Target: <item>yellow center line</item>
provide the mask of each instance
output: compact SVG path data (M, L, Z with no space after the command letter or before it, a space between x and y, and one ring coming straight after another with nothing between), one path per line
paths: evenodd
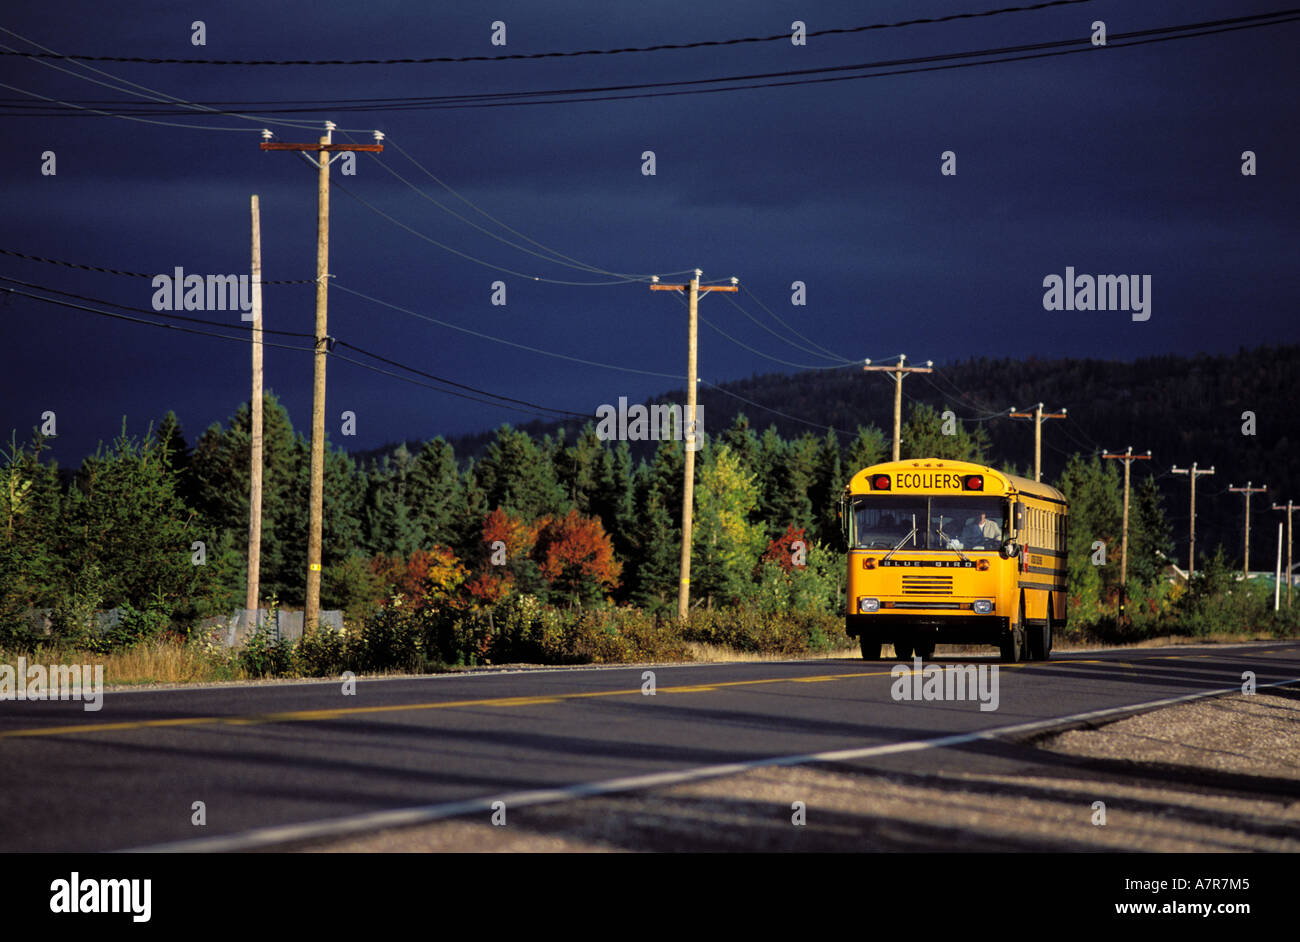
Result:
M505 707L560 703L565 701L602 697L642 695L642 688L579 692L525 697L504 697L375 706L364 706L228 716L185 717L167 719L23 729L0 732L0 739L145 729L149 728L215 724L239 726L334 719L350 716L422 710L479 707ZM819 676L812 678L769 678L656 688L661 693L716 692L719 688L789 682L793 680L812 681L826 681L888 675L888 670Z
M549 704L592 698L643 695L642 688L529 696L502 697L373 706L363 706L226 716L202 716L22 729L0 732L0 739L27 737L67 735L97 732L130 731L153 728L206 725L244 726L278 723L319 721L353 716L426 710L480 707L507 707ZM893 669L802 677L765 678L656 688L658 693L695 693L716 692L725 688L784 683L813 683L881 676L893 676ZM1005 669L1064 667L1080 664L1116 664L1132 669L1129 663L1097 660L1072 660L1047 663L998 665ZM906 677L916 672L908 667Z

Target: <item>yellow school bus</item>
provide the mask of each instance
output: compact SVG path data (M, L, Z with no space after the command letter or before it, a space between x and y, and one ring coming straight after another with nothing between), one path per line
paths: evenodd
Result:
M846 631L859 639L863 659L878 659L886 642L900 659L932 656L937 643L996 644L1004 661L1047 660L1054 636L1066 623L1066 557L1068 509L1064 495L1050 486L968 462L930 458L876 464L855 473L841 497L841 518L848 550Z

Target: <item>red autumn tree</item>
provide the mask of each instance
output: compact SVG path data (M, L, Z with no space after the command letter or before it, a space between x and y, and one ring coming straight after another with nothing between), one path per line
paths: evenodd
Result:
M538 537L538 525L527 522L524 518L512 515L498 507L485 516L482 527L480 563L466 589L478 604L491 606L516 589L528 592L537 581L536 568L530 558Z
M542 519L534 555L542 575L550 585L554 596L574 603L598 599L618 585L622 566L614 557L612 542L598 518L581 516L574 508L563 518L549 517Z
M796 568L803 569L806 565L806 555L808 546L804 528L796 528L789 524L785 533L772 540L768 545L760 559L760 567L767 562L774 562L788 573Z

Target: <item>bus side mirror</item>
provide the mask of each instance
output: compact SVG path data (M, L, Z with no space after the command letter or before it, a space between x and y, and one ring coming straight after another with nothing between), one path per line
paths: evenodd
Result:
M1013 504L1012 511L1012 525L1013 535L1018 536L1024 525L1024 506L1018 501Z
M1012 559L1016 558L1020 555L1021 549L1020 545L1012 541L1008 541L1001 546L1000 551L1000 555L1005 559Z

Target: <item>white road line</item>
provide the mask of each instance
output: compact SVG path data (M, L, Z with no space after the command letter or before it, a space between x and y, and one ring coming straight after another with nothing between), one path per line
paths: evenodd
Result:
M255 829L231 835L187 840L129 849L133 853L218 852L246 851L276 845L430 822L475 812L490 813L495 802L504 802L507 809L555 803L590 797L671 785L731 775L763 768L846 761L947 747L1014 734L1025 733L1127 713L1136 713L1213 696L1241 692L1240 684L1163 699L984 730L929 739L715 765L545 789L501 794L482 798L355 815L336 819ZM1291 679L1259 685L1257 689L1300 683L1300 676Z

